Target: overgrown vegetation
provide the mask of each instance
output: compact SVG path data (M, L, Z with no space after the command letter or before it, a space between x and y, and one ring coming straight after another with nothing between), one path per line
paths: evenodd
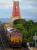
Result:
M37 34L37 22L33 22L32 20L27 21L23 19L20 19L13 22L14 25L14 28L18 29L19 30L20 30L24 37L24 41L28 42L32 42L33 38L34 34L35 36L35 31Z

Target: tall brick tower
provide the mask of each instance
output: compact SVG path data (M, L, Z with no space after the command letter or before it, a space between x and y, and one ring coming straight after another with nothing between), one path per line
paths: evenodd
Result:
M20 1L19 3L20 0L14 0L13 3L13 7L12 16L12 20L20 19L20 3L19 5Z

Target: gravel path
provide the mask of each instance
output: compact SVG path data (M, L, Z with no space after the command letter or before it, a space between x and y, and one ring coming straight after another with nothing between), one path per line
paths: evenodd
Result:
M32 50L37 50L37 48L33 48L32 46Z

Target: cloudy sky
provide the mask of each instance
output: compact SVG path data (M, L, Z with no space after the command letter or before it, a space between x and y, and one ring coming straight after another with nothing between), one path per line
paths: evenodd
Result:
M24 18L28 20L31 19L35 21L37 21L37 0L20 0L20 10L22 18ZM10 18L12 14L13 2L13 0L0 0L0 19L3 18Z

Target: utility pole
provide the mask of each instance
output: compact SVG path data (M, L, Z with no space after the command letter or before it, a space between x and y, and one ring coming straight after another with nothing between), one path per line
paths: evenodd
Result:
M34 37L33 35L33 39L35 42L35 49L37 46L36 47L37 43L36 41L37 39L36 31Z
M36 31L35 34L35 49L36 47L36 39L37 41L36 36Z

